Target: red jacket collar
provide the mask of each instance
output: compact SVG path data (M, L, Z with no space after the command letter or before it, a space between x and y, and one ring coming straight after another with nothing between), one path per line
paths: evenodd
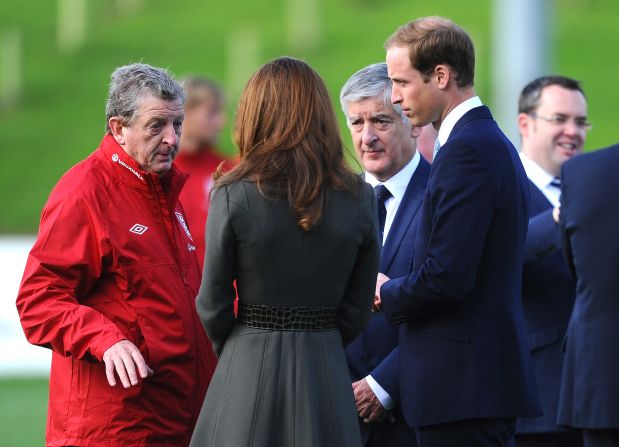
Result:
M178 170L174 164L168 173L160 177L155 174L144 171L134 159L128 154L124 150L111 135L106 134L101 142L98 152L103 161L116 173L123 183L125 183L132 187L140 189L150 189L150 185L155 185L160 184L168 200L168 203L173 207L189 175L183 173Z

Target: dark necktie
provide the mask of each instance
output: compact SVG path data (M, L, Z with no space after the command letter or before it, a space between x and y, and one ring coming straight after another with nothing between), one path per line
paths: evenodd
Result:
M557 177L554 177L552 181L550 182L550 186L552 186L558 188L560 191L561 187L561 179Z
M381 245L383 240L385 222L387 213L386 210L385 203L392 195L388 189L384 185L380 184L374 188L377 199L378 209L378 215L379 227Z

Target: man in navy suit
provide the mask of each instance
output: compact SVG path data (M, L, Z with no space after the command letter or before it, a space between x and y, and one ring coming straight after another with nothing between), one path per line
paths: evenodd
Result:
M449 20L438 17L428 17L413 21L399 28L386 42L388 71L392 82L392 102L400 105L415 127L431 123L438 131L436 152L422 205L419 227L414 249L413 273L392 279L379 274L375 304L393 324L404 323L400 333L400 392L402 409L408 425L413 427L420 447L512 446L516 417L540 415L540 409L525 334L521 303L521 272L528 221L529 191L527 179L515 149L499 128L474 91L474 46L467 33Z
M379 220L383 232L380 271L388 275L401 276L411 272L413 246L418 225L419 211L431 166L416 152L416 139L424 130L411 124L398 105L390 104L391 84L385 62L365 67L351 76L342 88L340 99L358 158L363 167L365 180L376 188L379 208L383 207L383 216L379 210ZM351 375L364 446L393 446L412 447L416 446L414 431L404 422L399 404L399 363L398 330L387 322L383 314L376 313L363 333L347 346L346 353Z
M562 253L559 227L553 218L553 210L559 206L561 167L565 161L582 152L589 124L587 118L587 102L579 82L563 76L543 76L532 81L522 90L519 101L518 125L521 138L521 159L529 180L531 198L529 214L530 218L525 251L522 294L525 323L543 415L533 419L522 419L517 422L516 443L517 447L537 447L550 446L575 447L582 446L582 437L580 432L559 427L556 423L557 409L563 356L560 347L573 306L575 295L575 283L568 269Z
M575 276L577 286L576 299L565 337L565 355L557 421L561 425L582 429L585 447L619 446L619 276L617 272L619 264L619 238L617 234L619 223L619 144L610 148L579 156L567 161L562 167L562 191L560 223L564 246L569 268Z

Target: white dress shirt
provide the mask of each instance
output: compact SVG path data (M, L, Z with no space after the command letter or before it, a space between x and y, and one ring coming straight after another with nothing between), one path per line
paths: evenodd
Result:
M445 144L456 123L465 114L472 109L483 105L478 95L473 97L461 103L448 113L448 114L444 119L440 126L437 138L442 147Z
M364 177L367 182L373 187L382 184L389 190L392 196L385 201L386 214L383 241L384 245L398 209L411 179L420 162L420 155L417 151L413 157L400 171L384 182L380 182L376 177L368 172L365 172ZM392 398L386 390L369 374L365 379L376 396L385 409L389 410L395 406Z
M520 157L527 176L531 181L544 195L555 208L560 205L560 189L550 184L554 179L554 177L533 161L521 152Z
M383 241L384 245L398 208L405 193L408 185L420 161L420 153L416 151L412 158L400 171L384 182L380 182L376 177L368 172L365 172L365 179L373 188L382 183L388 189L392 196L385 201L386 214Z

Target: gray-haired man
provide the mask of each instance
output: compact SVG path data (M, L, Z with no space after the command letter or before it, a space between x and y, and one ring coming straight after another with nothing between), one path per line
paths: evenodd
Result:
M28 341L53 350L46 443L55 446L184 446L188 445L208 384L203 353L208 349L207 340L193 304L201 280L194 243L177 199L186 177L175 169L172 162L177 151L183 118L183 91L165 70L140 63L118 68L112 75L106 112L106 134L97 150L66 173L53 190L43 211L37 240L29 256L16 303Z
M351 76L342 89L340 97L342 108L346 116L352 139L358 157L363 167L365 180L376 188L382 244L380 271L390 277L404 276L410 273L418 215L430 169L429 165L416 151L416 140L423 129L413 126L402 113L400 107L391 103L391 84L385 62L368 66ZM361 427L364 446L416 446L414 431L406 425L399 408L399 362L398 329L388 323L383 314L374 315L364 332L348 346L346 350Z

